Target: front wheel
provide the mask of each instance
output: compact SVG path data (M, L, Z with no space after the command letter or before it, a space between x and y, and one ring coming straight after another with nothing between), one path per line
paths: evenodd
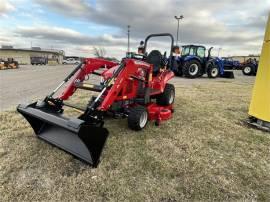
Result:
M209 78L214 78L218 77L219 73L219 68L215 64L211 62L212 63L207 64L207 74Z
M133 130L138 131L143 129L146 125L148 121L148 113L145 107L141 106L136 106L132 108L131 109L128 116L128 127Z

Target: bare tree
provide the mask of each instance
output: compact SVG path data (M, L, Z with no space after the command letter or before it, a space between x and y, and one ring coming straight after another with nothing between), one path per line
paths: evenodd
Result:
M106 54L106 49L105 51L104 47L93 47L93 51L92 49L94 55L99 58L104 58Z

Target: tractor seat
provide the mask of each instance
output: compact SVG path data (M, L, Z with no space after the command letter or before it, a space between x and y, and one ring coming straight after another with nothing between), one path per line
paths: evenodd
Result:
M160 68L162 65L162 53L161 55L160 51L156 50L152 50L154 51L151 51L148 55L146 59L146 63L147 61L148 63L153 65L153 74L155 75L159 73Z

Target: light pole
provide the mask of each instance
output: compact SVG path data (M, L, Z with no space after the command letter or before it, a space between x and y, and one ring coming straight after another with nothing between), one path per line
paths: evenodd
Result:
M218 58L220 55L220 51L222 50L221 46L218 50Z
M132 26L129 25L127 26L128 30L128 49L127 51L129 54L130 50L130 27Z
M178 45L178 41L179 31L179 24L180 20L181 20L185 17L182 15L178 16L180 17L176 16L175 15L175 19L178 21L177 32L177 36L176 45Z

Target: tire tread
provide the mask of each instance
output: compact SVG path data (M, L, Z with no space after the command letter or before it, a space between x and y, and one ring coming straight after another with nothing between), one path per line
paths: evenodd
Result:
M164 92L158 96L157 97L156 101L158 105L164 106L168 106L170 104L169 102L169 98L171 90L173 90L175 94L175 89L174 85L168 83L165 85Z
M136 106L130 109L129 115L128 118L128 127L133 130L137 131L142 130L142 129L139 124L140 117L142 113L146 111L147 112L146 108L143 106L139 105L137 106Z

